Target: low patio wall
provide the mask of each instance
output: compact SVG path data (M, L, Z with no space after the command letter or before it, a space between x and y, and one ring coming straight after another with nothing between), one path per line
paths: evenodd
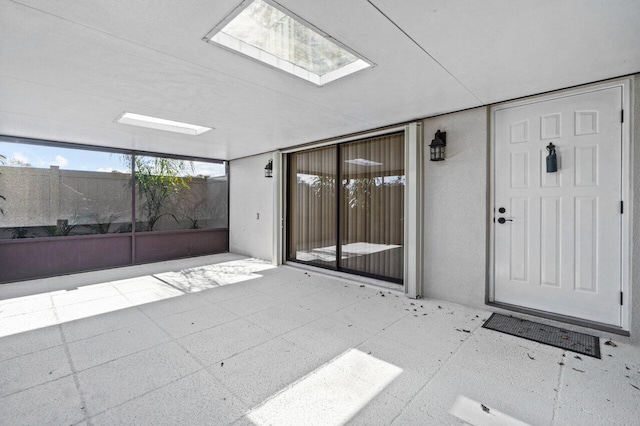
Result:
M205 229L149 232L132 234L111 234L76 236L0 240L0 283L33 279L142 263L227 252L229 234L227 228L222 229Z

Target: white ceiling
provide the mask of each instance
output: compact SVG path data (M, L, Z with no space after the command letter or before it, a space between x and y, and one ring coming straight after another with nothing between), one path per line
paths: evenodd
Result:
M542 0L528 1L496 0L473 1L421 0L278 0L281 4L378 65L320 87L202 41L202 37L239 4L240 0L191 0L187 1L127 0L0 0L0 134L214 158L227 160L299 144L609 78L640 72L640 0ZM125 111L216 128L196 137L114 124L112 120Z

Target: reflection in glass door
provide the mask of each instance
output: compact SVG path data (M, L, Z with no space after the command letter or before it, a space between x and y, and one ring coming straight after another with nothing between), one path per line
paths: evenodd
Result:
M289 240L287 258L324 267L337 268L336 251L336 146L323 148L290 154L289 159L288 236Z
M402 133L367 140L341 144L341 200L340 213L341 268L368 275L385 277L392 280L401 281L403 277L404 209L404 140Z
M404 212L404 137L403 132L379 137L294 153L288 156L288 232L287 259L294 261L401 283L403 278Z

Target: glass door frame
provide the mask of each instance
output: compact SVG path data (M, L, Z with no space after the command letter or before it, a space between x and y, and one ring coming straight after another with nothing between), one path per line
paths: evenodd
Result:
M369 133L325 143L300 147L299 149L283 151L282 172L282 184L284 188L283 207L283 257L284 261L339 272L380 280L404 286L405 278L400 279L347 268L341 267L342 251L342 205L341 201L344 191L342 180L342 146L348 143L361 142L378 137L400 135L405 143L403 145L405 161L404 175L406 178L406 158L407 154L406 139L406 126L401 126L374 133ZM336 146L336 175L335 208L335 218L336 267L316 264L312 262L289 258L291 219L291 207L290 162L290 155L329 146ZM406 254L406 237L403 246L403 250ZM406 205L406 185L405 187L405 207ZM406 235L406 225L403 233ZM406 264L406 257L402 260ZM402 216L406 216L405 210ZM407 269L403 266L403 271Z

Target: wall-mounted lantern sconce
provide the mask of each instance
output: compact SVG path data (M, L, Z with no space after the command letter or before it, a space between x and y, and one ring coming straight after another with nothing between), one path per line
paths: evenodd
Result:
M445 159L446 137L446 132L441 132L438 130L435 135L435 137L432 141L430 145L430 161L442 161Z
M270 160L269 161L265 167L265 177L270 178L274 177L273 176L273 162L274 161Z

